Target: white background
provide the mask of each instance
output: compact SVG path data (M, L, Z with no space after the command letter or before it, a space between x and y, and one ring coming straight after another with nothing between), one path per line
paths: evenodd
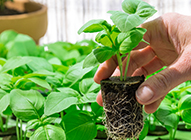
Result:
M121 10L121 2L124 0L34 0L34 1L42 3L48 6L48 27L46 35L40 40L40 44L52 43L58 41L67 41L73 43L74 43L83 39L90 39L94 37L94 35L90 34L84 34L78 35L77 32L80 27L86 22L92 19L105 19L110 23L112 24L109 13L108 15L106 11L113 10ZM151 20L165 13L171 12L175 12L186 15L191 15L191 0L143 0L156 8L158 12L150 19L148 20Z

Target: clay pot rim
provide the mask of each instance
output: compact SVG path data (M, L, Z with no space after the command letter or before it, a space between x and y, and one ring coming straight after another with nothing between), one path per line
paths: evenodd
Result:
M41 15L47 12L47 8L48 10L47 6L40 3L35 2L31 1L30 2L30 3L34 3L40 5L41 7L39 10L30 12L28 13L26 13L18 15L12 15L0 16L0 20L14 20L12 19L16 20L14 19L20 19L29 18L39 15Z

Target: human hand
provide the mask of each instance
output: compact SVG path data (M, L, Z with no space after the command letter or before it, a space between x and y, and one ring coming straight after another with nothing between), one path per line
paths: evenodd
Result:
M191 17L178 14L174 13L169 13L163 15L155 20L142 24L141 28L142 27L148 29L144 37L145 40L150 43L149 47L146 43L141 43L131 52L131 56L127 76L148 75L158 70L164 66L168 66L166 69L151 77L141 84L136 93L136 98L139 103L145 105L145 111L148 113L152 113L156 111L161 102L169 91L181 83L191 79ZM101 64L100 65L94 77L94 81L98 83L103 79L110 77L112 75L120 75L116 58L112 56L112 58ZM101 93L98 93L97 100L98 104L102 105L102 100ZM122 63L126 64L126 58Z

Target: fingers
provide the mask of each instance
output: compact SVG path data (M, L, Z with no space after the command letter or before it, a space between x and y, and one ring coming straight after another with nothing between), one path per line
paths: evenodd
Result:
M155 56L150 62L134 71L135 72L131 75L133 76L137 76L142 75L146 76L151 74L162 68L164 65L164 64L159 58Z
M160 98L161 98L165 95L174 87L181 83L178 79L180 76L176 70L174 69L166 68L166 69L162 71L151 77L142 84L141 85L137 91L136 93L137 101L142 104L147 105L152 103L156 101Z
M145 112L149 114L152 113L154 113L157 109L164 98L166 96L163 97L152 103L148 105L145 105L144 108Z
M101 64L100 65L94 77L94 81L99 84L100 84L100 81L109 77L110 77L116 68L117 67L117 63L115 57L111 57L110 59Z
M184 82L191 79L190 72L191 74L191 66L190 61L191 59L189 55L191 53L191 49L189 50L185 50L183 54L179 57L177 61L173 63L173 64L157 74L151 77L143 83L141 84L139 88L136 92L136 98L139 103L145 105L145 111L150 113L155 111L158 107L161 101L159 100L161 99L172 89L183 82Z
M102 106L103 106L102 96L101 95L101 91L100 91L97 96L96 100L99 105Z
M139 68L145 65L151 61L155 56L155 52L153 50L150 46L147 46L146 48L138 50L132 51L131 54L130 58L129 67L128 71L127 76L131 76L137 68ZM123 63L124 64L126 64L127 59L125 59Z

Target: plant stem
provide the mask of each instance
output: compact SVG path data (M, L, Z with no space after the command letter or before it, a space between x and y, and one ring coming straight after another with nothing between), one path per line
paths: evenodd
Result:
M26 140L27 128L24 133L24 140Z
M19 130L18 123L19 119L17 117L16 120L16 128L17 140L20 140L19 134Z
M120 54L118 51L116 54L119 67L120 71L120 80L123 81L123 70L122 61L120 55ZM112 44L112 46L115 46L115 44L112 39L108 30L104 28L106 32L108 37Z
M119 52L116 54L117 58L120 71L120 80L123 81L123 69L122 62Z
M5 131L3 125L3 120L1 114L0 117L0 128L3 133Z
M22 120L20 118L20 139L22 140L23 135L22 132Z
M61 117L62 120L64 115L63 111L62 110L60 113Z
M8 124L10 116L8 115L7 115L5 127L5 131L7 131L8 127Z
M176 132L177 130L177 126L174 130L173 135L173 140L175 139Z
M126 80L128 68L129 67L130 55L131 52L129 52L126 64L125 73L124 78L124 82Z

